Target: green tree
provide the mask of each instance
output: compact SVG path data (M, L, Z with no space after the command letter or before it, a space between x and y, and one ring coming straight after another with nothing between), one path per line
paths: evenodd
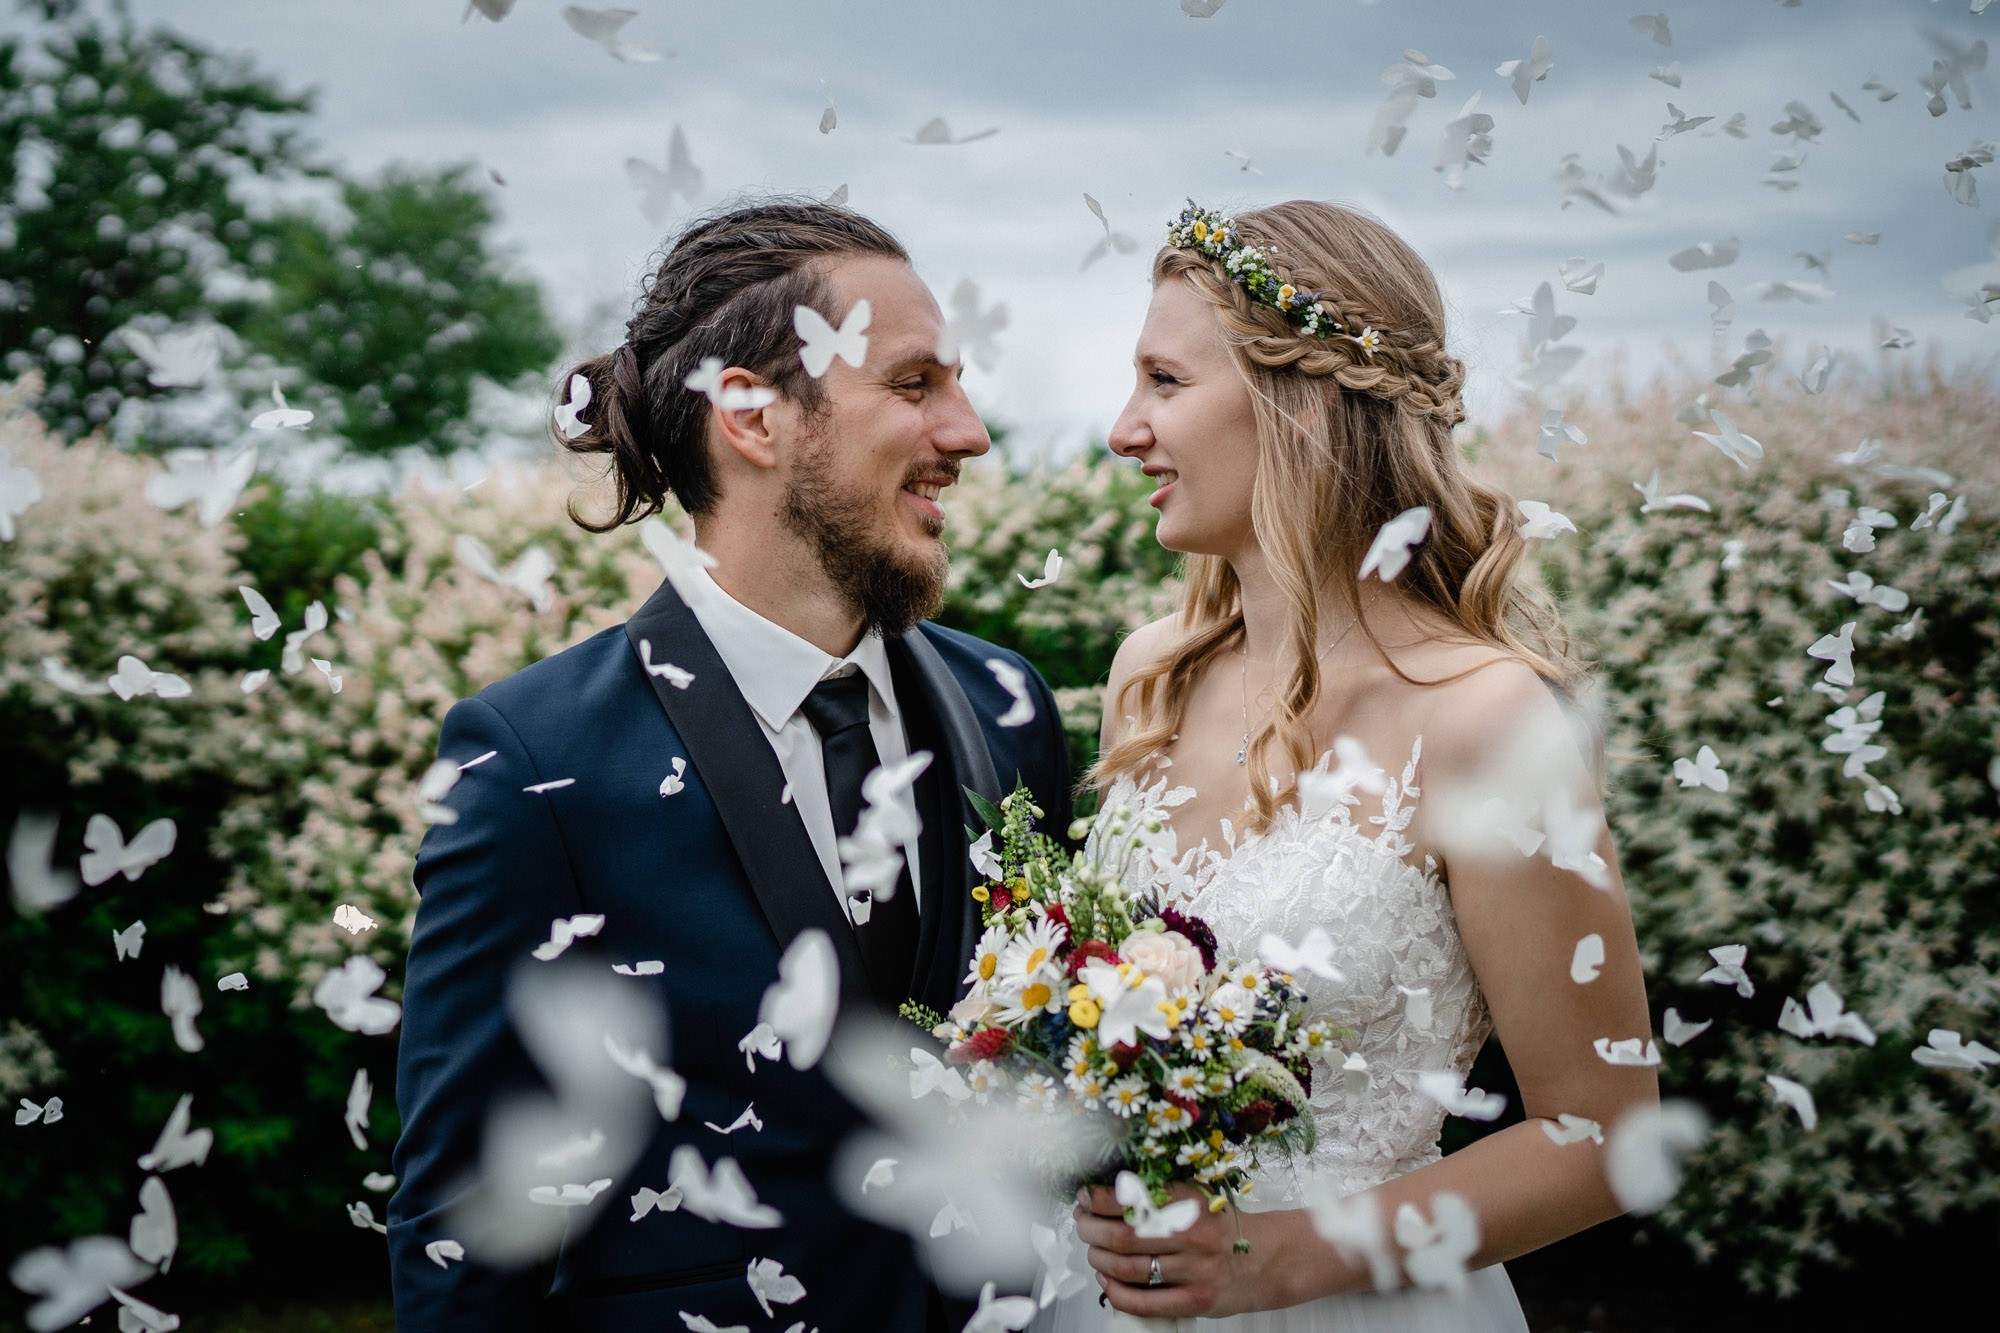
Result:
M174 326L220 325L231 371L254 365L267 373L233 376L248 399L263 399L274 363L293 401L319 413L318 430L340 435L355 453L380 454L413 444L440 454L471 443L474 390L481 378L503 383L545 367L561 346L538 287L508 275L488 237L496 212L468 166L392 167L371 181L344 180L314 157L301 136L312 95L285 93L241 61L217 55L166 29L139 30L119 0L103 18L79 0L34 0L21 6L41 19L35 34L0 36L0 375L40 371L47 382L40 409L49 425L71 440L109 423L125 401L186 390L157 386L121 331L157 335ZM250 199L272 183L337 181L339 207L259 214Z
M0 365L9 377L37 369L47 378L41 409L52 426L71 439L108 422L124 399L154 395L145 365L108 335L134 322L153 330L206 315L227 325L239 319L249 294L222 295L215 282L242 267L258 231L232 184L244 177L316 172L299 137L299 121L311 108L310 96L286 93L238 60L219 56L163 29L139 31L119 5L106 23L72 3L31 4L46 22L38 37L0 36L0 183Z
M390 167L376 181L343 183L344 225L330 226L313 212L297 211L274 220L257 250L257 270L271 297L248 312L240 329L248 344L303 373L305 383L291 399L320 412L356 453L379 454L412 444L442 454L470 443L474 384L483 377L500 383L544 368L562 346L536 284L506 276L486 236L496 214L468 164L442 168Z

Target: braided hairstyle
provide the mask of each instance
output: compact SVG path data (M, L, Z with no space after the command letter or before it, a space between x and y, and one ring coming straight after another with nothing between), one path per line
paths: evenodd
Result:
M1248 827L1264 829L1296 792L1296 783L1274 784L1275 750L1294 772L1310 768L1318 756L1309 722L1321 695L1320 649L1331 595L1356 620L1384 663L1411 685L1445 684L1411 678L1390 657L1362 616L1357 574L1379 527L1410 507L1430 507L1431 533L1396 582L1398 589L1442 615L1456 641L1488 644L1529 665L1560 691L1572 690L1582 677L1552 604L1518 583L1525 548L1510 497L1465 475L1451 429L1463 420L1464 364L1445 350L1443 302L1430 268L1399 236L1369 214L1330 203L1292 200L1235 216L1242 240L1274 251L1272 262L1293 285L1322 293L1320 303L1347 332L1324 337L1303 333L1277 311L1252 299L1217 260L1190 248L1164 247L1153 261L1153 282L1185 281L1215 309L1222 335L1251 394L1259 458L1251 503L1252 530L1290 611L1280 658L1292 664L1271 714L1250 741ZM1244 628L1239 583L1226 560L1195 554L1187 562L1178 640L1133 672L1113 706L1134 717L1135 728L1101 757L1092 776L1098 783L1142 769L1179 731L1195 681L1211 661L1234 648ZM1382 334L1371 353L1356 336L1369 327Z
M588 531L601 533L660 512L670 494L693 517L711 511L719 495L705 440L711 402L684 384L706 356L755 373L812 418L826 405L823 386L803 371L792 326L795 305L825 309L832 299L827 274L830 261L849 255L877 255L909 262L902 244L878 224L842 207L806 200L779 199L717 213L695 222L672 244L646 281L620 346L563 374L585 376L592 388L585 432L573 440L553 431L556 444L578 455L607 454L616 489L614 513L602 522L590 522L569 505L570 519Z

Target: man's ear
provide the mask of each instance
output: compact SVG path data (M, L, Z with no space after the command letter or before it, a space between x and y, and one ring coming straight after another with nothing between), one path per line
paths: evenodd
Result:
M716 438L727 449L755 468L766 469L777 467L779 437L787 407L767 381L742 367L730 367L718 373L711 399L710 424Z

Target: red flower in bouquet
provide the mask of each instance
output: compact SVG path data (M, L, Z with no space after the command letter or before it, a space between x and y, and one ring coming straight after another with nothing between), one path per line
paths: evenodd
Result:
M945 1058L947 1063L963 1065L998 1059L1015 1045L1014 1033L1005 1027L986 1027L975 1032L965 1040L947 1051Z
M1115 964L1120 961L1115 948L1105 941L1092 939L1077 941L1065 960L1065 969L1070 978L1074 979L1089 962L1096 960Z

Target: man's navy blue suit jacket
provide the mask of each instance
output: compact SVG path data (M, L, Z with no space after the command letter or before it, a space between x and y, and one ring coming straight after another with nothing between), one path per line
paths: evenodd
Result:
M398 1328L406 1333L533 1329L682 1329L682 1310L728 1325L817 1327L823 1333L933 1333L944 1317L906 1239L843 1212L826 1177L839 1144L861 1119L821 1073L766 1062L750 1073L739 1048L788 943L812 926L834 939L845 1006L867 1005L855 938L792 805L775 754L696 619L668 583L632 618L455 704L443 724L438 754L459 763L495 752L463 775L448 800L459 819L428 829L414 871L420 896L405 981L397 1092L402 1123L388 1233ZM629 980L659 999L668 1014L671 1066L688 1081L684 1105L593 1209L577 1211L552 1268L505 1272L470 1261L440 1267L423 1253L427 1243L452 1236L451 1207L478 1161L485 1117L498 1093L541 1083L507 1016L506 981L559 917L602 912L603 934L577 946L609 961L663 960L662 974ZM928 622L887 644L910 745L936 756L917 793L924 824L918 959L909 994L942 1011L959 996L977 925L964 829L977 826L960 789L996 799L1024 779L1060 838L1070 822L1070 768L1054 702L1043 679L1020 656ZM671 1152L682 1143L737 1160L760 1198L784 1214L781 1229L748 1231L674 1210L630 1222L623 1201L638 1184L665 1189ZM745 1282L752 1258L777 1258L808 1295L771 1325ZM1013 702L986 663L997 658L1024 671L1038 715L1024 727L995 725ZM643 670L637 644L645 639L653 657L694 673L685 690ZM719 1137L703 1125L729 1123L753 1100L765 1129ZM658 790L675 757L686 757L685 788L664 799ZM563 777L575 783L534 795L522 789Z

